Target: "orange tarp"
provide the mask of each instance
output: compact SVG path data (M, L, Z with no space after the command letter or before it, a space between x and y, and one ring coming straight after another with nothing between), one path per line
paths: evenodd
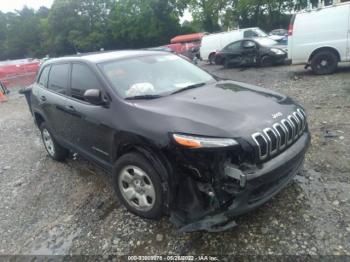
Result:
M194 34L180 35L175 37L171 39L171 42L172 44L177 43L182 43L189 42L200 41L201 39L204 35L204 33L196 33Z

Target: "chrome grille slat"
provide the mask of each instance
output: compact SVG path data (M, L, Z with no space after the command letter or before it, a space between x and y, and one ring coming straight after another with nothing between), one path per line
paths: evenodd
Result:
M253 140L255 141L258 146L259 154L259 158L262 160L266 158L267 158L268 154L268 142L264 136L263 136L261 132L260 134L258 131L258 133L254 133L252 136ZM264 154L262 154L261 145L257 139L258 137L262 137L265 141L266 145L266 153Z
M295 136L295 132L296 128L295 125L291 119L291 115L289 115L288 114L287 119L289 123L290 125L291 123L292 129L292 140L294 140Z
M273 127L278 135L279 137L279 141L278 150L281 150L285 148L286 147L287 139L286 131L282 125L278 123L275 123L273 126ZM282 133L283 131L284 138L283 140Z
M298 117L296 111L295 113L294 111L292 115L295 120L296 120L297 124L297 128L296 132L298 136L299 135L301 128L301 122L299 118Z
M293 141L293 126L287 119L283 119L282 121L281 119L281 123L284 127L286 131L287 135L287 145L291 144ZM290 128L290 131L287 126L287 124Z
M275 132L272 128L265 128L263 131L266 136L269 143L269 154L272 155L277 152L278 148L278 141L279 139L276 133ZM272 150L273 144L272 137L270 137L269 132L270 131L274 134L276 141L276 147L273 149Z
M298 124L293 115L288 115L288 117L287 117L290 123L292 124L293 128L293 140L295 140L298 136ZM295 122L292 121L294 120Z
M302 116L299 112L295 112L293 113L295 116L299 121L299 133L298 133L299 135L303 132L304 120Z
M306 125L306 115L303 110L302 110L298 108L297 111L302 117L303 119L303 125L302 129L304 130Z
M262 160L274 155L283 150L295 141L302 135L305 130L307 124L305 112L301 109L298 108L297 110L284 118L278 122L273 124L272 127L267 127L262 130L262 132L257 132L252 135L253 140L257 146L258 150L259 159Z

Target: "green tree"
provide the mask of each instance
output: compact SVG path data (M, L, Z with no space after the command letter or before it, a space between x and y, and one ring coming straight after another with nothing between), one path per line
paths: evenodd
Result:
M240 28L248 27L257 26L262 28L268 30L281 27L286 28L290 20L290 14L296 10L300 9L305 8L307 4L307 0L240 0L235 3L233 11L233 15L237 18Z
M91 0L55 0L49 15L48 24L49 37L48 44L50 52L59 55L70 53L91 51L95 51L108 45L109 38L108 27L108 19L110 11L113 7L114 1L110 0L97 1Z
M220 17L224 14L226 9L231 7L233 4L233 0L182 0L186 3L188 8L192 14L194 20L193 22L202 25L200 26L204 31L211 32L220 31L221 27L219 21L220 21Z
M6 14L5 14L0 11L0 60L6 59L6 52L5 43L7 36L7 19Z
M4 27L6 31L6 39L3 43L4 52L7 59L16 58L31 57L36 56L40 47L40 38L37 36L40 34L40 30L39 21L33 9L25 7L23 9L14 13L6 13L6 26Z
M175 1L163 0L120 0L115 5L114 9L112 10L110 28L113 39L113 47L118 48L135 48L155 46L169 43L170 38L182 32L179 22L179 15L181 12L177 7Z

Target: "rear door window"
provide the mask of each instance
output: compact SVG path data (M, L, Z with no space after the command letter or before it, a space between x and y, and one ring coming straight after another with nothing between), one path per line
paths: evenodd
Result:
M48 79L50 68L50 66L47 66L43 69L38 82L39 84L45 87L47 87Z
M49 76L49 84L48 89L49 89L58 93L63 94L67 94L68 85L69 71L70 65L68 64L58 64L56 65L52 65Z
M241 41L236 42L232 43L225 47L225 51L234 51L240 48L241 44Z
M84 94L86 90L91 89L101 89L100 84L95 74L90 68L85 65L81 64L73 64L72 72L71 89L71 96L74 98L85 101L84 100Z

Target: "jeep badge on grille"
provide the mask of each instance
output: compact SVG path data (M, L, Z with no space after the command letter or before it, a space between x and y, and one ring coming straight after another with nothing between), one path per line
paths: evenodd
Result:
M272 118L275 119L284 115L280 112L276 112L278 113L272 114Z

